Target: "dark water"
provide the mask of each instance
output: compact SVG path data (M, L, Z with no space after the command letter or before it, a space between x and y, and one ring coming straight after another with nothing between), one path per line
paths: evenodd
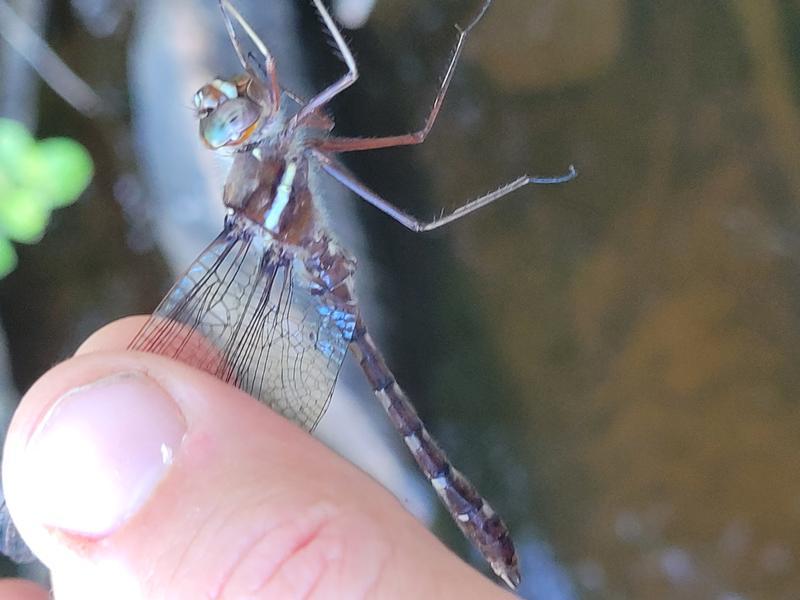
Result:
M429 216L524 173L557 174L574 162L580 179L560 188L529 188L463 222L428 237L411 234L367 206L359 206L394 369L446 447L510 523L522 545L525 598L794 598L800 596L800 410L797 403L800 386L800 113L798 102L800 7L791 1L657 2L638 0L505 0L494 5L472 40L436 129L422 148L354 155L348 163L367 183L416 214ZM0 309L18 385L22 389L102 323L119 316L151 310L171 279L135 210L148 185L139 171L142 151L131 144L127 59L133 15L126 12L113 36L96 39L65 2L56 4L47 22L47 37L60 55L114 105L115 118L97 121L78 116L45 88L40 97L38 136L71 135L86 144L97 161L98 177L80 203L57 214L43 242L20 251L20 269L0 284ZM341 133L375 135L412 129L422 122L454 37L451 23L464 21L474 2L380 1L366 28L349 33L363 72L361 82L333 105ZM341 70L304 2L298 30L317 87ZM462 553L468 551L444 517L437 531Z

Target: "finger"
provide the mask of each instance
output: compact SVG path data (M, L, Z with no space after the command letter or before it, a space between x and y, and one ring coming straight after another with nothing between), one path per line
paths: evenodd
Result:
M82 354L48 372L25 396L10 429L3 466L8 505L26 541L52 570L56 597L177 598L220 597L287 598L310 595L345 597L501 597L501 591L451 554L384 490L302 431L237 390L205 374L152 354L100 350L127 344L130 322L124 321L94 335L81 350Z
M155 343L155 332L162 328L162 323L155 326L149 324L147 342L136 338L145 326L151 315L140 315L123 318L104 327L92 334L76 351L75 356L101 351L129 349L136 339L137 352ZM227 362L216 347L199 331L171 321L169 326L170 336L179 341L173 349L165 347L159 352L172 357L168 352L179 352L184 356L202 356L206 365L215 364L218 371L226 372L224 366ZM179 336L175 328L179 328L183 330Z
M79 347L75 353L75 356L101 351L114 350L126 350L131 342L147 321L150 315L137 315L123 318L107 325L90 335Z
M0 600L48 600L50 596L48 592L38 585L26 580L18 579L4 579L0 581Z

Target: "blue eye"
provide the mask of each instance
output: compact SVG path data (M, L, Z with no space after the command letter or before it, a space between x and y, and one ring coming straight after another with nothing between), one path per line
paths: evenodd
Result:
M261 113L258 104L244 98L236 98L222 103L202 117L200 123L200 133L203 140L209 148L219 148L225 146L238 144L244 142L252 133Z

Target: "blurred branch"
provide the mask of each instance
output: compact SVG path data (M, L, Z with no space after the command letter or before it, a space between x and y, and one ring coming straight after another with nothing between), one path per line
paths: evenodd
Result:
M14 119L23 123L30 129L34 129L36 125L38 78L19 52L9 44L0 42L0 81L4 82L0 89L0 116ZM17 9L36 30L40 30L44 14L46 13L47 1L16 0L15 5ZM4 21L0 25L0 30L11 26Z
M0 35L41 77L50 87L70 105L85 116L92 118L101 114L103 105L99 96L62 61L50 48L34 28L21 18L5 0L0 0ZM26 2L26 5L38 5L38 21L42 19L44 1L36 0L32 2ZM6 106L2 106L3 114L12 114L15 107L11 105L11 112L6 112ZM8 88L10 98L15 88L10 84ZM4 104L12 101L5 99Z
M371 13L375 6L376 0L337 0L334 4L334 10L337 20L348 29L356 29L364 26Z

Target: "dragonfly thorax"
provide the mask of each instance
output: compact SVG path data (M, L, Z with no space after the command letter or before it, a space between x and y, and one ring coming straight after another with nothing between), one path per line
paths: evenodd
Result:
M299 246L316 237L320 222L320 218L316 211L309 184L309 168L307 160L302 155L292 156L282 156L269 152L269 147L258 147L251 150L237 153L229 173L224 192L224 202L227 207L264 229L269 236L287 244Z

